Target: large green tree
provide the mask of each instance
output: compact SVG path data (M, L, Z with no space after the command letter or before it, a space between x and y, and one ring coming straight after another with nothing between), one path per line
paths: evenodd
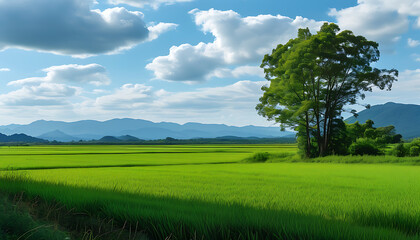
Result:
M302 149L307 157L318 156L324 156L331 153L334 123L341 119L341 113L345 111L344 107L356 104L358 100L366 98L364 92L371 91L375 87L384 90L390 90L393 82L397 80L398 71L394 69L390 70L373 68L370 64L379 60L380 53L376 42L368 41L364 36L356 36L350 31L341 31L335 23L325 23L317 34L311 34L309 29L299 29L297 38L291 39L285 44L280 44L271 53L265 56L261 65L265 72L266 79L270 81L270 86L261 88L264 92L256 108L259 114L280 123L281 128L294 128L298 133L298 139ZM353 109L348 109L352 114L357 112Z

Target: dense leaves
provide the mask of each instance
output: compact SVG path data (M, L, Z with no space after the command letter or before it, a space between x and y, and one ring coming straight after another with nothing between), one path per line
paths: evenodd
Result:
M280 123L282 129L289 127L297 131L301 148L307 157L324 156L332 153L333 140L341 138L333 131L339 124L342 112L347 111L356 114L355 109L345 110L345 106L356 104L359 99L364 99L366 91L371 91L375 88L390 90L399 72L394 69L390 70L373 68L370 64L379 60L380 53L376 42L368 41L364 36L356 36L350 31L341 31L337 25L325 23L317 34L312 35L308 29L299 29L297 38L289 40L286 44L277 46L270 55L265 56L261 65L265 72L266 79L270 81L270 86L261 88L264 92L256 108L259 114L269 119Z

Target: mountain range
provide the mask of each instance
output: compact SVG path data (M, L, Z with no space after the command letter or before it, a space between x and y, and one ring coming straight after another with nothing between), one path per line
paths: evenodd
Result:
M420 137L420 105L410 104L405 104L389 102L385 104L372 106L370 109L366 109L359 112L357 118L353 117L346 119L347 122L352 123L356 121L363 123L367 120L370 119L374 121L374 127L382 127L392 125L396 127L396 132L402 135L406 139Z
M168 122L161 122L157 123L140 119L135 119L125 118L123 119L114 119L106 121L85 120L73 122L51 121L39 120L26 125L14 124L4 126L0 126L0 132L4 134L11 134L22 133L51 141L55 140L65 142L83 140L99 139L105 136L131 136L140 139L149 140L160 139L164 139L168 137L179 139L208 138L214 138L224 136L249 137L269 138L276 137L294 137L294 132L282 132L279 127L270 127L248 126L241 127L229 126L222 124L210 124L192 123L180 124Z
M13 134L9 136L0 133L0 143L43 143L47 142L46 140L29 136L25 134Z
M164 139L168 137L178 139L213 138L228 136L242 138L251 138L249 137L264 138L295 137L295 132L280 131L279 127L272 127L246 126L242 127L230 126L222 124L212 124L190 123L180 124L168 122L155 122L139 119L124 118L105 121L86 120L73 122L51 121L39 120L26 125L14 124L0 126L0 142L42 142L43 140L54 141L67 142L83 140L101 140L107 142L149 140ZM371 108L359 112L357 118L353 117L346 119L346 122L352 123L356 121L363 123L369 119L373 120L376 127L380 127L392 125L396 126L396 132L402 134L405 139L420 137L420 105L395 103L390 102L385 104L372 106Z

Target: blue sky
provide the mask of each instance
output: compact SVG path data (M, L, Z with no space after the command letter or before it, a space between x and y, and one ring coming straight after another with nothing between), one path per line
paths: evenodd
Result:
M314 33L324 21L338 23L342 30L348 29L380 43L381 59L375 66L382 68L397 68L401 76L391 92L374 91L368 94L364 103L379 104L390 101L406 103L420 104L420 14L420 2L416 0L361 0L357 1L251 0L96 0L0 0L0 96L0 124L25 123L40 119L72 121L86 119L103 120L128 117L156 121L218 123L233 125L273 125L257 114L254 108L261 94L260 87L267 83L258 67L265 53L269 53L276 45L296 36L298 28L309 27Z

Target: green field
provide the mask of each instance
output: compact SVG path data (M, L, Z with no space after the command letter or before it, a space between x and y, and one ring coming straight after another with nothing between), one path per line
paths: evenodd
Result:
M420 239L420 167L400 164L352 164L332 163L331 159L324 163L285 162L271 163L245 163L241 161L257 152L282 153L295 153L298 149L293 145L196 145L192 146L60 146L6 147L0 148L1 192L11 195L24 192L28 199L39 197L50 202L57 202L69 209L75 209L106 218L111 218L122 225L130 224L151 239L250 239ZM409 158L410 163L420 160Z

